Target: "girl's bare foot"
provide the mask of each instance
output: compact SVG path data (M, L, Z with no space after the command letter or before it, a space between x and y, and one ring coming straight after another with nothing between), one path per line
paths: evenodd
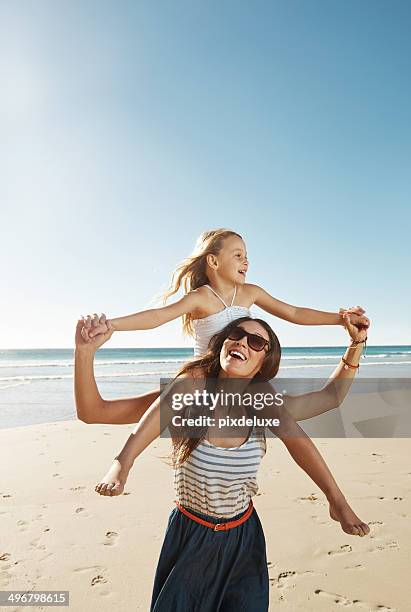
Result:
M107 473L95 487L95 491L101 495L110 496L115 496L123 493L128 474L124 468L123 468L118 460L115 460Z
M358 535L362 537L366 535L370 532L369 526L360 519L353 511L345 499L334 502L330 502L329 509L330 517L340 523L344 532L351 535Z

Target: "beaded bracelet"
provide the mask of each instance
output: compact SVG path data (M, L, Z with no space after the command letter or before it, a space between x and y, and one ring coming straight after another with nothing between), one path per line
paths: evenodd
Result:
M351 364L343 357L341 357L341 359L345 365L344 364L344 369L352 368L353 369L359 369L360 365L355 365ZM368 338L367 337L362 341L354 341L354 339L350 345L350 347L355 347L362 343L364 343L366 348L366 343ZM365 358L365 354L363 357Z
M359 344L364 343L366 345L368 337L367 336L364 340L360 341L355 341L353 339L351 343L350 346L357 346Z
M341 357L341 359L345 365L344 364L344 369L352 368L353 369L358 369L359 367L359 363L358 365L354 365L347 362L344 358L345 357Z

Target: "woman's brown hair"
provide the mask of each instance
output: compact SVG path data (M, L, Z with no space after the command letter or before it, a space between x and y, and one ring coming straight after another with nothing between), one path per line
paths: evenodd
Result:
M163 295L163 303L165 304L168 298L177 293L181 286L183 286L185 294L204 285L209 283L206 271L206 259L208 254L218 255L223 247L224 240L231 236L236 236L242 239L242 236L231 230L220 228L203 232L197 240L193 253L182 261L177 267L173 273L171 282L169 287ZM183 332L189 335L194 336L194 331L191 313L187 313L183 315Z
M242 323L248 321L254 321L260 324L267 331L269 338L269 349L266 353L263 363L259 371L254 377L252 383L264 382L268 381L275 377L278 372L281 356L281 347L278 338L268 323L261 319L245 316L234 320L210 339L207 353L203 356L188 362L183 365L177 373L175 379L200 367L203 371L203 377L212 381L218 378L219 373L221 369L220 360L221 349L231 330ZM207 427L198 429L200 433L199 437L179 437L173 439L173 446L171 455L173 466L177 467L185 462L191 453L205 437Z

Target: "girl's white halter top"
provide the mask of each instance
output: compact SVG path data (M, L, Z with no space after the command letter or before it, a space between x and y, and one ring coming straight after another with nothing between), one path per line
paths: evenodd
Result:
M242 306L233 306L236 295L237 286L235 289L233 297L229 306L224 301L209 285L205 285L217 296L224 305L224 309L204 318L192 320L195 334L194 356L204 355L207 351L209 341L213 335L220 331L229 323L238 318L245 316L251 316L249 308Z

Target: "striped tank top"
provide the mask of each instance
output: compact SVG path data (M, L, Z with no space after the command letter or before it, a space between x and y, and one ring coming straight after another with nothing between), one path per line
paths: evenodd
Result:
M260 463L266 452L266 440L263 428L254 427L246 441L241 445L237 447L226 448L213 445L207 440L202 440L182 465L174 469L174 485L177 501L183 506L189 509L218 518L223 517L229 518L241 513L246 510L252 497L258 493L257 474Z
M236 295L237 286L235 289L231 304L227 305L224 301L209 285L205 285L221 300L225 308L209 316L199 319L194 319L192 322L195 334L194 356L204 355L207 351L209 341L213 335L220 331L229 323L238 318L245 316L251 316L250 310L246 307L233 305Z

